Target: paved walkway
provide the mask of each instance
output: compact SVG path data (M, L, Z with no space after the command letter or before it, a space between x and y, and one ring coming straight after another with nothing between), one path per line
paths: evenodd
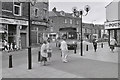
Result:
M88 46L89 48L87 52L86 49L86 45L83 46L83 51L84 49L83 54L83 56L80 56L81 55L80 50L79 48L77 51L77 55L78 55L77 57L76 54L73 54L74 57L86 58L89 59L103 61L107 62L111 62L118 63L118 58L119 54L118 53L120 52L120 48L116 47L114 51L114 54L110 49L108 43L104 42L103 44L104 44L103 48L101 48L101 43L98 43L98 47L97 52L94 52L93 46L92 43L89 43Z
M4 68L3 66L3 73L2 71L3 78L117 78L118 76L118 62L116 58L118 58L117 47L116 49L114 53L113 54L110 50L109 52L109 47L105 44L104 48L100 48L100 45L99 47L97 51L98 52L94 52L92 48L90 47L89 51L85 51L84 49L84 56L80 56L79 51L80 50L77 50L77 54L73 54L73 51L70 51L69 56L69 62L67 63L62 63L60 55L60 52L58 48L55 48L54 52L53 53L52 59L48 66L44 66L40 65L41 64L34 60L33 64L33 68L30 70L27 69L27 64L25 63L21 65L15 66L11 69L6 67ZM40 49L36 48L32 50L34 51L32 52L38 51ZM34 55L34 59L35 59L37 55L38 54ZM91 43L89 46L91 45L92 47Z

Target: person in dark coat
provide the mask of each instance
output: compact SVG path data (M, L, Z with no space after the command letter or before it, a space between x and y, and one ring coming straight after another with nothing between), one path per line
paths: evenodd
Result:
M96 53L97 47L97 40L95 39L94 38L93 43L94 50Z

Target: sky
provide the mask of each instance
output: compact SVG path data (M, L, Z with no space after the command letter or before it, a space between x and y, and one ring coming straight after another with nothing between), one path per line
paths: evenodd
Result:
M72 9L73 7L77 7L77 10L83 9L84 13L85 15L85 13L84 9L85 5L89 5L90 6L90 10L87 16L83 16L83 22L87 23L100 24L104 24L104 23L106 20L106 8L105 8L108 4L112 2L114 0L49 0L50 4L49 2L49 8L50 12L55 6L57 10L57 11L61 11L62 10L68 13L72 13Z

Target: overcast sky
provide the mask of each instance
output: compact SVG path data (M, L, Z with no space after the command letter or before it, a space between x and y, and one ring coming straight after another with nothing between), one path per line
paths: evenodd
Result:
M49 0L50 4L49 3L49 8L50 12L53 8L54 7L58 8L57 9L57 11L61 11L62 10L69 13L72 13L72 9L73 7L77 7L78 10L83 9L84 9L85 4L86 5L89 5L91 9L90 10L88 14L88 15L83 17L83 22L91 23L98 24L104 24L104 22L106 19L106 8L105 8L109 3L113 1L114 0Z

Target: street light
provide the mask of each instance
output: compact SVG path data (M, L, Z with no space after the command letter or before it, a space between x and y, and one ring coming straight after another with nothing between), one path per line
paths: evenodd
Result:
M31 48L31 24L30 11L30 5L34 6L36 2L36 0L31 0L33 1L30 0L26 0L26 1L28 4L28 38L29 36L28 45L28 69L32 69L32 61ZM23 3L22 0L18 0L18 2Z
M80 10L78 11L75 6L73 9L73 13L74 13L76 17L80 17L81 19L81 56L83 56L83 45L82 32L82 16L86 16L88 13L90 9L90 6L88 5L87 4L84 8L84 9L86 12L87 13L83 14L83 10Z

